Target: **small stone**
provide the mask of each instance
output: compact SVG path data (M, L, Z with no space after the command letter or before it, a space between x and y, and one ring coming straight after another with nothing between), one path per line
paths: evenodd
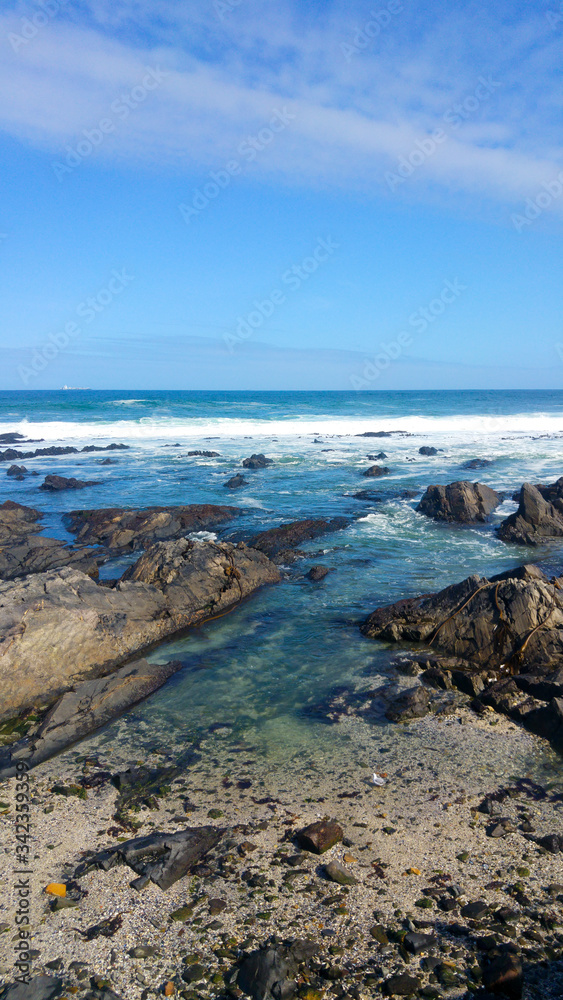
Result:
M478 919L484 915L488 910L489 908L486 902L482 901L473 901L461 908L461 915L466 918L473 919Z
M461 862L463 862L467 861L470 856L470 852L466 851L464 851L456 856L457 860Z
M156 954L156 949L152 946L136 946L129 950L129 954L132 958L139 959L143 959L147 958L152 957Z
M357 885L357 879L345 870L341 865L336 862L331 862L324 867L324 872L328 879L341 885Z
M169 997L173 996L175 993L175 986L173 982L167 982L164 987L164 996Z
M211 916L215 916L222 912L226 909L228 904L224 899L215 898L208 901L209 912Z
M369 933L379 944L384 946L389 944L389 939L384 929L381 925L375 925L370 928Z
M401 975L394 976L386 980L383 986L385 993L390 996L396 995L403 996L409 996L417 991L421 985L421 980L405 973Z
M433 900L428 897L423 897L416 901L414 905L420 908L428 908L428 909L433 907Z
M193 905L188 904L182 907L181 907L174 911L170 915L170 919L175 921L179 921L183 922L187 920L193 915L194 907Z
M437 944L437 940L435 936L431 934L424 934L413 932L408 932L403 939L403 944L407 951L414 955L418 955L422 951L426 951Z
M323 854L342 840L344 835L342 828L335 821L321 821L309 825L297 834L297 838L300 846L306 850L316 854Z
M224 815L223 811L219 809L213 808L208 811L207 816L210 818L216 819L221 817Z
M191 983L198 982L204 979L206 971L202 965L198 964L195 964L188 967L182 974L182 979L187 983Z
M64 898L66 895L66 885L58 883L49 883L45 888L45 892L50 895Z
M358 859L356 858L352 855L348 853L344 854L343 859L345 863L357 863Z

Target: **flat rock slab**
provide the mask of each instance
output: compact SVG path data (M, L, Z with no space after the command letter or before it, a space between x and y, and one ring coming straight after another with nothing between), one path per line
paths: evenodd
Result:
M108 871L119 864L126 864L140 876L147 877L164 891L190 871L221 839L225 831L221 828L209 826L188 828L173 834L159 833L132 839L100 853L78 867L74 877L79 878L92 868L99 868Z
M269 529L249 539L248 545L266 554L269 558L273 558L288 550L294 550L297 546L326 534L346 528L350 523L349 519L342 517L337 517L330 520L320 519L309 519L283 524L276 528Z
M331 862L324 866L324 873L329 880L338 884L347 886L358 884L358 880L348 871L342 866L336 862Z
M484 522L500 503L501 499L499 494L484 484L459 481L444 486L440 485L435 485L428 487L416 510L437 521L468 523Z
M0 781L17 773L17 764L23 761L31 768L58 753L66 747L90 734L151 694L165 683L170 676L182 668L182 662L176 661L160 664L140 660L127 665L106 677L84 682L65 694L49 712L33 738L23 740L12 746L0 750Z
M232 608L263 585L280 581L279 571L264 554L246 546L182 539L153 545L113 588L100 586L85 574L69 567L0 584L0 718L12 718L28 708L46 708L75 684L105 675L165 638Z
M54 1000L62 994L63 986L63 981L57 978L46 976L33 977L28 983L22 983L8 984L0 990L0 1000Z
M343 840L344 832L338 823L331 821L319 821L308 826L297 833L297 841L300 847L315 854L322 854Z
M114 508L93 510L75 510L64 516L65 524L81 543L102 545L112 552L126 552L144 548L158 541L180 538L191 532L211 529L240 515L240 508L229 506L220 506L204 504L182 506L157 506L141 509Z

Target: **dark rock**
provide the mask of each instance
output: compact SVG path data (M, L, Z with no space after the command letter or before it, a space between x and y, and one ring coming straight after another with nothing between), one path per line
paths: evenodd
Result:
M363 475L367 477L381 477L390 474L390 468L374 465L369 468L363 472Z
M13 449L8 449L0 453L0 461L12 461L42 456L47 456L51 457L72 454L97 452L129 449L129 445L119 444L111 444L107 446L86 446L80 450L74 447L70 446L63 447L59 446L51 446L33 451L23 452L17 451Z
M419 449L419 454L425 456L434 456L438 454L438 449L432 446L424 446Z
M264 554L246 546L181 539L151 546L112 589L99 586L87 576L70 567L33 575L11 583L0 583L0 685L2 692L0 718L11 718L38 703L51 704L80 680L106 675L156 642L234 607L262 585L279 582L279 572ZM27 621L31 609L33 613L33 628L28 628Z
M105 466L116 464L117 464L117 460L109 458L104 458L106 459L98 460L98 464Z
M414 932L408 932L403 939L403 943L408 952L414 955L418 955L423 951L427 951L431 948L437 945L437 939L435 935L431 934L426 934Z
M383 438L392 436L395 434L403 435L404 436L408 436L406 432L399 430L394 430L392 431L369 431L357 434L354 436L361 437Z
M452 686L452 676L450 672L437 667L427 668L420 676L422 681L431 687L444 690L451 690Z
M228 481L224 483L224 487L233 490L241 488L246 485L249 485L242 475L238 474L233 477L231 477Z
M387 718L394 722L406 722L416 718L420 718L428 714L429 708L429 695L426 689L420 685L406 690L396 697L389 706L385 714Z
M499 494L483 484L460 481L445 486L435 485L428 488L416 510L437 521L468 523L484 522L501 501Z
M535 546L547 538L563 537L563 476L554 486L538 488L528 483L522 485L518 510L503 521L498 530L499 537L506 542ZM554 503L544 498L541 490L554 498Z
M368 460L376 462L384 460L388 457L386 453L384 452L380 452L380 453L373 455L368 455L367 458Z
M197 504L184 506L158 506L134 510L116 508L89 510L75 510L64 516L65 525L82 543L103 545L112 552L131 552L156 542L183 537L188 533L212 529L240 514L240 509L235 507Z
M52 492L70 489L81 489L100 484L99 481L83 481L72 478L67 478L56 475L47 475L43 483L38 489Z
M265 468L270 465L274 464L273 460L268 458L262 454L253 454L252 456L243 460L242 464L244 468L255 469L260 469Z
M555 854L563 851L563 834L550 834L538 839L537 843L550 853Z
M344 833L339 824L334 821L320 821L309 825L297 833L297 841L300 847L308 851L319 855L324 853L343 839Z
M16 773L16 764L23 760L31 768L60 752L64 748L92 733L151 694L165 683L169 677L183 667L183 663L176 661L162 664L148 663L145 659L128 664L107 677L80 683L65 694L49 712L32 738L27 738L0 751L0 780Z
M16 444L21 441L25 441L24 435L18 432L5 432L0 435L0 444Z
M10 477L23 477L28 471L26 467L22 466L13 465L8 468L6 475Z
M187 828L173 834L165 833L153 833L146 836L132 839L94 855L89 861L81 864L75 873L75 878L81 878L89 869L98 868L107 871L119 864L124 863L141 876L147 876L163 890L167 889L191 870L222 838L224 830L215 826Z
M209 458L220 457L219 453L213 451L203 450L194 450L187 453L188 457L205 457Z
M103 561L103 557L95 557L93 550L83 547L72 547L60 540L37 536L42 527L36 523L43 515L38 511L7 500L0 508L0 579L9 580L32 573L38 573L67 565L74 565L89 575L96 576L98 571L98 562Z
M383 984L383 989L386 995L391 996L397 995L402 996L409 996L416 993L421 985L421 980L417 977L412 976L407 973L389 977Z
M408 489L391 490L386 489L376 491L372 490L362 490L351 494L353 499L362 500L373 502L386 502L398 499L412 499L417 496L419 491Z
M33 977L28 983L18 983L8 984L0 989L0 1000L53 1000L62 994L63 986L63 981L57 978L46 976Z
M489 909L488 904L484 901L475 901L469 903L461 908L461 915L468 919L480 919Z
M484 468L493 464L491 460L477 458L470 460L466 461L461 467L468 470L480 469Z
M318 946L315 942L305 941L296 941L288 945L267 946L251 953L245 957L240 967L237 978L237 986L254 1000L289 1000L297 990L296 978L301 964L308 961L318 953Z
M329 568L321 565L316 565L311 568L307 574L307 576L311 581L317 582L323 580L331 571Z
M248 545L266 554L270 559L283 555L289 550L295 550L298 545L334 531L341 530L349 526L349 519L342 517L338 517L329 521L322 519L309 519L283 524L276 528L269 529L254 536L248 540Z
M508 953L498 956L483 968L483 981L485 988L495 995L499 995L510 998L510 1000L520 1000L523 986L522 967L521 961L517 955Z

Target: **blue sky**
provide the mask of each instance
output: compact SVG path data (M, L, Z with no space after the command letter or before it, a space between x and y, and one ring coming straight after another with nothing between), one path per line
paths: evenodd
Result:
M131 0L45 0L4 4L0 17L0 150L3 178L0 212L0 389L42 389L68 384L104 388L324 388L369 390L401 388L560 388L563 369L563 311L561 307L561 227L563 216L560 67L563 47L563 4L558 0L528 4L503 0L492 9L477 4L296 2L265 0Z

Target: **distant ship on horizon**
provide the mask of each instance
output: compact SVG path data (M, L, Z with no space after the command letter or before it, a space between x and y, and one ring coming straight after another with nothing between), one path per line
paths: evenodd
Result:
M60 389L59 391L67 390L82 391L91 391L89 387L77 387L65 385L63 385Z

